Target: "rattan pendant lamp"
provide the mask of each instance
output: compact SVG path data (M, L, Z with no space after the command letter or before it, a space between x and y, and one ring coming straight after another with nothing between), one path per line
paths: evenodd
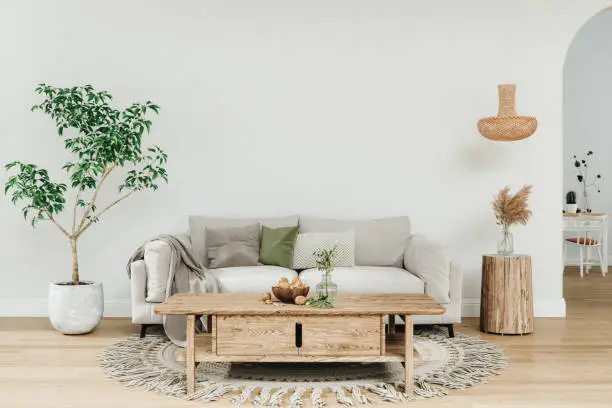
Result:
M499 109L497 117L489 117L479 120L478 125L478 129L482 136L488 139L496 141L516 141L524 139L532 135L536 131L538 123L536 117L522 116L518 116L515 109L515 103L516 85L512 84L503 84L498 86L499 96Z

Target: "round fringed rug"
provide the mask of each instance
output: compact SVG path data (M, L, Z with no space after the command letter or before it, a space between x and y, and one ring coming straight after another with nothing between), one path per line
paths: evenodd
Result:
M408 396L403 393L404 368L400 363L252 363L248 364L202 363L196 368L196 394L186 395L185 369L181 354L182 349L174 345L162 334L152 334L143 339L131 337L106 348L100 356L101 364L107 375L130 387L136 387L180 398L205 402L228 398L236 405L251 403L257 406L282 407L302 407L305 399L309 399L314 407L321 407L334 401L340 405L351 406L356 403L367 404L377 399L394 402L404 402L418 398L443 397L451 390L468 388L486 381L489 376L499 374L506 366L505 356L497 346L481 339L460 334L453 338L448 338L446 330L433 329L421 330L416 329L414 338L415 346L414 395Z

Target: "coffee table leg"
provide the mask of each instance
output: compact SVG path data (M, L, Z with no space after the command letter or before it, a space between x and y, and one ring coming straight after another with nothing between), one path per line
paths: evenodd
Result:
M412 396L413 390L413 321L410 316L406 315L404 319L405 323L405 393Z
M392 315L392 314L388 316L388 334L390 337L395 336L395 315Z
M186 336L186 370L187 394L189 395L195 393L195 323L196 315L187 315Z

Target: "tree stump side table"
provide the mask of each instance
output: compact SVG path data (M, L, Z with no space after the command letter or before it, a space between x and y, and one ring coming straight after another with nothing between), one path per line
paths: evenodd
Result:
M531 258L527 255L518 255L504 256L495 254L493 255L483 255L482 268L480 324L480 330L487 333L506 334L525 334L534 332Z

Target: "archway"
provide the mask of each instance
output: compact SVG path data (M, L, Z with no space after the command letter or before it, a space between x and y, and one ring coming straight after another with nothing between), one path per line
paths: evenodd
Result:
M564 239L579 237L578 243L594 243L589 240L581 241L580 236L587 238L587 232L578 230L594 228L588 233L592 240L596 237L601 246L601 257L597 249L583 250L586 255L582 257L584 278L580 278L580 245L566 244L566 263L568 267L564 268L564 292L569 314L572 307L587 297L592 298L593 287L612 289L612 280L601 277L599 264L603 264L601 272L607 272L612 246L607 236L607 215L612 212L612 74L612 7L595 15L582 26L573 39L566 54L563 77L563 194L567 212L574 212L573 206L567 204L569 192L575 192L576 204L580 213L591 211L595 218L587 224L571 217L564 217ZM587 263L597 264L590 269ZM585 274L589 268L591 274Z

